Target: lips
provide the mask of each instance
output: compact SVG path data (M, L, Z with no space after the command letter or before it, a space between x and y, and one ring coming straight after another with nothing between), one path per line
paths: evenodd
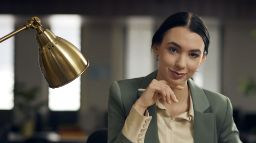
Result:
M181 72L169 69L171 77L175 79L179 79L183 78L186 74L185 72Z

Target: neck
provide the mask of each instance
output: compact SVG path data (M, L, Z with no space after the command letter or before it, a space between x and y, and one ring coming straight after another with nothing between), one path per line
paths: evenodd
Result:
M176 88L172 89L174 93L175 94L177 99L181 102L188 98L189 95L188 86L189 85L185 84L183 89L174 89Z

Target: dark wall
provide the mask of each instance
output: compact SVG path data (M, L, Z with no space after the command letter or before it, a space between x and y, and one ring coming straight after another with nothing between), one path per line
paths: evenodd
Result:
M46 0L42 1L34 0L28 0L24 1L18 0L10 0L6 1L1 1L0 8L0 13L23 14L41 14L64 13L70 13L83 14L93 16L113 16L136 15L145 15L164 16L168 15L173 12L182 10L191 11L197 13L202 16L218 17L223 19L252 18L256 16L256 1L254 0L193 0L187 1L189 0L76 0L72 1L68 0Z

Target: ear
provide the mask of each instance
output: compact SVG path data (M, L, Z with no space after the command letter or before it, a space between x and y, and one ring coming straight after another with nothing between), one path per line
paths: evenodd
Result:
M159 55L159 45L158 44L154 44L152 47L152 49L155 55Z

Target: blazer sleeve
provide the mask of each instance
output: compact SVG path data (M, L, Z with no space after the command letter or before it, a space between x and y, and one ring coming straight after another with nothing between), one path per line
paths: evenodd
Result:
M237 128L234 122L233 117L233 112L232 105L229 99L229 98L226 97L226 109L222 111L225 112L226 112L225 115L222 126L220 134L220 142L223 143L241 143L241 141L239 137L239 133Z
M117 82L115 81L110 88L109 94L108 105L108 143L131 143L122 133L122 129L124 125L125 119L125 110L123 104L122 104L120 87L119 86Z

